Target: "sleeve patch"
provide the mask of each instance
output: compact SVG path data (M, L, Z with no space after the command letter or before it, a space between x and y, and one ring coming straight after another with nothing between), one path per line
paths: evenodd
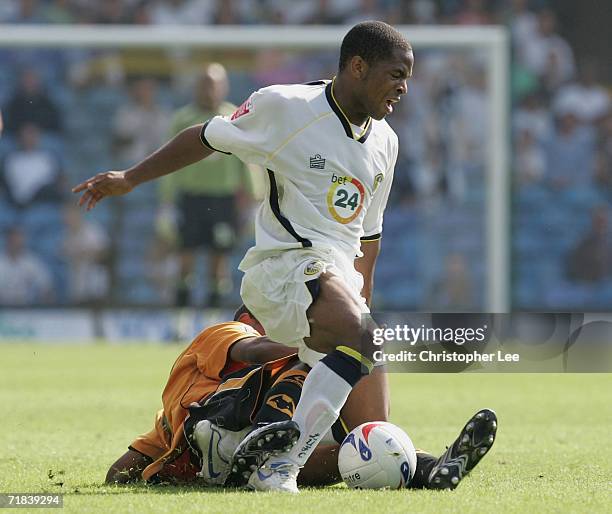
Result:
M252 111L252 100L250 96L249 98L240 105L232 115L231 114L230 120L233 121L240 117L249 113Z

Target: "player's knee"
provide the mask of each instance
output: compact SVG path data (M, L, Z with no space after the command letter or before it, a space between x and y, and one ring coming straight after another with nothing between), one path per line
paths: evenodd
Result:
M354 347L358 346L364 327L362 321L362 317L360 312L356 310L351 310L338 317L338 320L335 326L335 333L338 341L347 346Z
M341 326L337 346L342 346L349 347L368 359L372 359L375 348L373 344L374 334L373 329L368 323L363 320L361 314L348 320Z
M138 482L142 477L141 473L138 470L135 474L133 470L122 470L114 468L111 468L107 473L105 480L105 483L108 484L123 485Z
M142 472L148 464L152 462L151 458L141 454L132 450L129 450L115 462L111 466L106 474L105 483L110 484L126 484L138 481L142 479Z
M115 484L127 484L130 480L128 473L122 471L115 468L116 467L111 467L106 474L105 483L110 485Z

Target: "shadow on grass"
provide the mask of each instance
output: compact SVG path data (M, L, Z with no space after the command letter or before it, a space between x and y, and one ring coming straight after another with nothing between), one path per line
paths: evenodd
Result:
M100 483L92 483L88 484L82 484L60 492L67 495L82 496L102 496L132 494L144 494L173 495L189 493L223 494L223 495L235 493L245 494L255 493L255 491L245 489L233 488L211 487L204 487L200 485L181 485L151 484L141 483L121 485L122 484L111 485ZM301 487L302 492L311 491L331 491L347 493L351 491L348 487L323 486L319 487Z

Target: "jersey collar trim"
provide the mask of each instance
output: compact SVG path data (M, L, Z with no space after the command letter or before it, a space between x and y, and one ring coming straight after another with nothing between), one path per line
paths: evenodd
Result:
M326 98L332 109L339 119L346 133L347 137L356 140L360 143L364 143L369 136L372 126L372 118L369 116L362 133L356 136L353 131L350 123L347 117L342 110L335 98L333 91L333 86L335 78L326 85L325 92Z

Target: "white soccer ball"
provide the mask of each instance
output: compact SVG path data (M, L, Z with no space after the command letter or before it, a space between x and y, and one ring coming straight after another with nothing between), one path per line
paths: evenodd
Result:
M400 428L388 422L368 422L357 427L348 434L341 445L338 458L338 465L341 476L348 487L358 489L381 489L385 488L398 489L406 487L414 475L416 467L416 454L414 446L407 434Z

